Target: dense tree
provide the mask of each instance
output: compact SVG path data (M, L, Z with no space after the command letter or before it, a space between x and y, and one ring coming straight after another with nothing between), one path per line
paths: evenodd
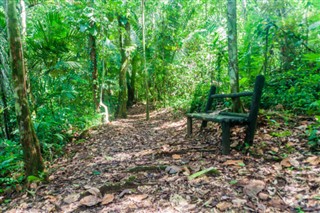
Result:
M7 1L7 21L9 36L10 49L12 65L12 75L14 87L15 95L15 105L17 120L19 128L20 135L20 139L23 149L23 153L25 165L26 173L27 176L33 175L34 176L39 176L39 172L44 172L44 165L41 154L40 149L40 145L37 137L35 133L33 125L31 119L27 97L26 84L26 71L25 67L24 58L20 33L17 13L16 10L16 1Z
M145 85L146 103L146 120L149 120L149 90L148 79L148 75L146 57L146 45L145 28L145 1L143 0L141 0L141 4L142 22L142 37L143 55L143 66L145 77Z
M228 31L227 35L228 39L228 57L229 55L228 64L228 71L230 79L231 91L232 93L236 93L239 92L239 79L238 60L238 56L237 37L238 39L237 32L237 11L236 13L237 7L236 0L228 0L227 3L227 19ZM237 112L242 111L241 108L241 103L239 98L234 98L233 101L233 111Z
M118 16L119 30L119 39L121 58L121 66L119 72L119 88L120 86L118 102L119 105L117 111L117 117L120 118L126 118L127 116L127 97L128 99L127 92L128 92L127 87L127 74L129 66L131 62L131 53L132 51L130 50L131 42L130 36L131 34L131 27L128 18L125 16L120 16L122 15Z

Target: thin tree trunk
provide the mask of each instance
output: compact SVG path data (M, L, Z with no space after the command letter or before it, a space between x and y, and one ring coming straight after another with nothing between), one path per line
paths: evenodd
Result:
M7 93L5 83L5 77L3 71L4 70L0 70L0 79L1 98L3 106L3 112L4 130L6 131L4 131L6 139L9 140L11 139L11 131L9 126L10 118L10 114L8 109L7 100Z
M149 120L150 116L149 115L149 92L148 77L148 73L146 65L146 47L145 28L145 1L143 0L141 0L141 4L142 20L142 33L143 39L142 37L143 47L143 65L145 76L145 83L146 101L146 120Z
M93 102L95 107L95 111L98 112L99 112L99 107L98 88L98 80L97 61L97 55L96 42L96 38L94 35L90 34L89 36L89 40L90 58L90 68L92 75L92 84L93 98ZM91 26L94 27L94 25L92 22Z
M136 74L138 70L139 64L139 58L137 53L132 59L132 70L131 74L128 79L128 100L127 105L128 107L132 107L135 101L135 88Z
M121 66L119 74L119 85L120 89L119 93L118 102L119 105L117 111L117 117L120 118L126 118L127 116L127 84L126 77L127 71L130 61L130 53L126 53L126 47L130 46L131 42L130 37L130 24L128 20L124 21L123 19L127 19L126 18L122 16L118 16L119 30L120 54L121 52ZM126 36L123 36L123 32L122 28L124 28L126 32Z
M269 31L270 27L268 25L266 28L265 46L264 57L264 75L267 75L268 61L268 57L269 41Z
M105 87L104 78L106 74L105 62L103 60L102 63L102 73L101 80L102 84L101 82L100 95L100 101L99 106L104 108L104 112L101 111L101 112L103 115L101 121L102 119L102 124L107 123L109 123L109 113L108 108L104 103L103 99L104 95L103 92Z
M239 79L238 66L237 45L237 25L236 4L236 0L228 0L227 5L227 20L228 30L227 34L228 38L228 55L229 53L228 70L230 79L231 93L235 93L239 92ZM233 106L233 111L236 112L241 112L242 110L240 99L241 98L234 98L233 100L232 98Z
M24 0L20 0L21 14L21 34L22 40L25 40L27 31L27 18L26 9L26 5Z
M20 139L23 149L23 154L26 172L26 176L39 176L39 172L44 172L44 164L41 155L39 142L34 130L32 122L27 99L25 66L20 32L19 28L17 12L16 11L16 1L11 0L7 0L7 23L9 35L10 50L11 54L12 66L12 75L16 102L15 105L18 124L19 127Z

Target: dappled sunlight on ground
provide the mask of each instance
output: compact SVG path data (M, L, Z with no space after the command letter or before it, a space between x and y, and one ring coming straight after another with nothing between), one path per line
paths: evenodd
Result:
M216 211L253 212L291 212L299 207L316 212L319 205L320 158L309 153L306 145L307 141L301 130L280 124L277 127L270 125L264 117L260 117L254 146L246 153L236 149L238 145L242 143L244 136L244 128L234 126L231 137L234 148L229 155L221 155L220 151L221 131L218 124L210 123L205 130L200 131L200 122L195 122L193 137L186 137L186 117L175 118L169 109L150 112L150 121L145 121L144 106L139 105L129 111L128 119L121 119L88 131L90 136L82 140L66 146L66 155L62 158L57 160L49 169L50 175L48 184L38 184L35 189L30 189L33 193L25 192L16 194L9 206L4 206L4 211L15 212L82 212L191 212L199 211L204 212ZM205 174L193 179L189 177L209 168L213 168L216 172ZM298 118L292 125L300 126ZM291 131L290 135L281 132Z

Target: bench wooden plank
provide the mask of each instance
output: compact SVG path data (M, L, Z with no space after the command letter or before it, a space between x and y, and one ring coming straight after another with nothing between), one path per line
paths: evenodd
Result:
M211 98L235 98L239 97L252 96L253 94L253 92L240 92L242 93L238 93L224 94L219 94L211 95Z
M207 121L220 122L218 123L223 122L240 123L244 123L248 122L248 116L244 117L238 116L225 115L217 114L213 114L213 115L205 113L190 113L192 114L187 114L188 117L193 118L194 118Z

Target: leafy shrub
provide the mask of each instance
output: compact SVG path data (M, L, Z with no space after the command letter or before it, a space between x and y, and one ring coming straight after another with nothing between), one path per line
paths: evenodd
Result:
M320 75L315 71L307 70L309 71L290 71L283 73L274 74L267 79L266 84L267 84L263 98L263 103L264 107L268 108L273 107L280 104L286 109L290 110L296 113L316 114L320 114L320 101L319 103L320 95Z
M23 176L21 175L15 175L21 173L22 173L23 168L22 157L22 149L20 143L14 141L6 140L0 140L0 193L3 193L2 189L3 189L8 186L21 182L23 180Z
M205 109L208 96L208 93L210 89L210 84L208 83L201 83L196 86L196 87L191 104L190 112L204 112Z

